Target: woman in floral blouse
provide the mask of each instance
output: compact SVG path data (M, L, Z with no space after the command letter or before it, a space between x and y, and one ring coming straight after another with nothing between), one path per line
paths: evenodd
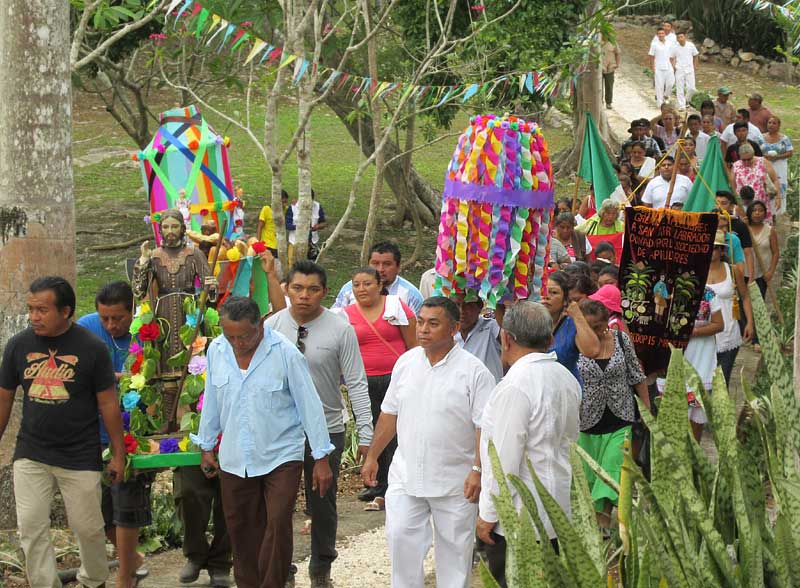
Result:
M580 303L581 310L600 341L600 352L594 359L581 354L578 365L583 384L583 396L580 412L580 433L578 444L618 481L621 473L623 441L630 435L631 427L638 418L632 387L649 411L650 403L644 373L636 356L633 345L627 334L608 328L608 311L600 301L588 299ZM610 527L610 513L618 498L617 493L598 478L589 469L585 469L600 526L606 528Z

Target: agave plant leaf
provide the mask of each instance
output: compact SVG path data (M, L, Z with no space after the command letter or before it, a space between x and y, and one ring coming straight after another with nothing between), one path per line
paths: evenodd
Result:
M518 576L521 581L520 586L526 588L545 588L542 554L537 545L537 538L530 515L527 510L523 508L520 513L520 530L519 539L521 546L522 557L518 558L519 572Z
M775 523L775 543L774 560L778 575L781 579L784 586L800 586L800 559L792 532L790 519L785 513L778 511Z
M782 397L786 418L789 424L788 433L800 431L800 406L795 396L792 371L787 365L781 350L781 344L774 330L771 318L756 283L752 282L749 287L754 317L762 350L762 356L767 366L771 384ZM792 446L800 450L800 435L791 434L791 439L778 439L779 444L790 441Z
M679 457L669 441L662 440L663 445L661 452L667 464L671 466L674 487L682 498L684 512L688 515L688 518L699 531L711 556L728 585L734 585L734 571L727 553L725 544L718 531L714 528L713 521L702 504L702 500L691 481L681 478L683 469L679 467ZM709 585L714 585L715 579L710 574L707 567L701 565L699 559L694 557L687 550L688 560L694 563L696 573Z
M683 464L688 464L690 459L685 446L686 433L689 427L687 416L687 403L686 386L684 377L683 354L678 348L672 348L666 383L657 418L658 428L664 437L668 438L682 459ZM652 485L670 484L671 473L660 460L655 460L653 465L652 480Z
M479 575L484 588L501 588L499 583L497 581L492 575L482 558L479 562L478 567Z
M577 586L577 580L555 552L547 539L548 535L540 515L538 504L529 488L520 480L520 486L517 488L524 507L535 526L537 533L540 538L539 547L542 559L544 575L548 586Z
M630 471L626 469L622 469L620 475L620 488L618 504L618 523L620 536L623 546L623 553L626 557L631 551L632 545L632 517L633 483ZM629 454L630 450L630 441L626 438L624 443L623 456Z
M598 528L594 505L588 485L584 470L584 465L576 450L577 444L572 444L570 452L570 461L572 468L571 499L572 523L584 540L587 552L599 570L603 570L605 565L604 556L603 542Z
M627 469L631 476L639 492L640 500L644 500L648 508L638 508L637 526L648 539L648 549L657 555L657 559L650 562L658 565L670 586L686 587L690 585L683 567L681 543L675 541L679 525L671 512L664 509L652 486L648 483L640 469L635 463L630 455L625 454L623 458L623 470Z
M489 440L488 449L493 475L498 485L499 493L491 496L507 541L506 560L506 580L510 587L521 587L519 559L526 557L521 552L522 548L521 543L518 539L519 533L519 519L502 465L493 442Z
M542 504L558 537L559 543L565 555L574 574L578 579L580 588L587 588L600 586L604 583L605 573L605 560L599 562L602 567L598 568L596 563L591 559L581 538L558 503L549 493L538 477L531 462L527 459L527 466L532 479Z
M593 473L618 494L620 491L619 483L607 472L582 448L576 444L573 444L573 449ZM639 404L641 408L643 405Z
M689 453L693 472L696 478L698 489L707 510L711 509L715 474L715 468L711 463L705 451L696 441L691 433L687 434L688 440Z
M745 542L749 542L748 549L743 552L747 555L742 561L742 577L747 588L764 588L764 568L762 542L760 531L755 527L749 537L742 537L740 540L740 553L742 552L741 547Z

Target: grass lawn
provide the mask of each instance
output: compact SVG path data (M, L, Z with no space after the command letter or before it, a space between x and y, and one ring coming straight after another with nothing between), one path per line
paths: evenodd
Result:
M88 251L89 246L126 241L140 235L152 235L151 230L142 220L148 209L138 165L129 158L137 149L95 98L76 91L74 95L73 145L78 261L78 315L93 311L94 293L101 284L125 277L125 259L138 256L138 247L100 252ZM334 113L322 106L313 115L308 135L312 146L313 185L318 199L324 206L330 227L322 233L323 240L344 212L359 158L359 149ZM270 173L259 151L240 130L210 113L203 113L217 131L231 137L230 159L234 183L243 187L246 195L246 231L254 232L260 207L267 202L270 186ZM357 265L373 176L371 168L359 184L357 203L345 233L325 256L324 264L329 273L330 302ZM453 137L416 152L413 159L416 169L436 187L440 187L457 139ZM381 222L376 239L395 240L405 255L411 255L416 236L413 229L403 229ZM436 228L425 228L425 250L422 259L403 274L415 284L421 273L432 266L435 253ZM278 123L282 139L287 142L295 127L297 110L288 104L280 109ZM569 145L572 135L564 129L545 129L552 154ZM292 196L296 195L297 175L293 154L286 163L283 185ZM236 97L214 103L216 107L234 117L243 116L242 102ZM387 218L391 218L395 200L390 188L384 185L382 205ZM465 114L454 123L453 130L460 130L467 123ZM156 112L170 108L171 102L166 100L152 109ZM569 183L559 183L557 190L569 193ZM253 127L260 130L263 120L255 119Z

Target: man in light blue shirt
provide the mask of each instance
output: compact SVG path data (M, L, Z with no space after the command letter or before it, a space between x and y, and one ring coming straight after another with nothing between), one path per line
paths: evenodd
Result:
M497 384L503 378L503 368L501 360L501 350L499 338L500 327L495 319L482 316L483 301L475 296L473 300L465 300L464 295L458 295L455 301L458 305L461 313L460 330L455 336L455 344L478 358L491 373Z
M234 552L234 575L238 586L284 586L289 575L293 548L292 517L303 466L305 440L307 435L314 460L312 488L323 496L334 478L327 457L333 450L321 402L312 382L305 358L284 336L263 325L258 305L247 297L230 297L220 309L222 335L209 345L204 402L198 434L190 437L202 450L202 469L209 478L219 474L222 482L222 504ZM222 432L218 463L213 451Z
M401 253L397 245L391 242L382 242L374 245L370 250L369 265L378 271L382 283L386 289L388 294L399 296L417 315L422 307L423 297L419 290L409 281L399 276ZM348 281L340 290L331 309L343 308L356 302L352 289L352 281Z

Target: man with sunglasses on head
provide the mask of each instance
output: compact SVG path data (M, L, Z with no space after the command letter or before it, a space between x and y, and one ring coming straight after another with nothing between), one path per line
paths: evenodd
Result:
M266 325L285 336L294 343L307 360L314 385L323 405L331 441L336 448L328 457L333 474L333 482L325 496L321 497L310 489L311 471L314 462L307 444L305 460L306 495L311 513L311 554L309 572L312 588L330 587L330 568L337 555L335 547L337 524L336 496L338 475L345 434L343 415L344 405L339 383L344 380L355 419L359 437L358 461L365 456L372 438L372 415L366 375L355 332L347 320L321 305L328 291L326 273L321 265L305 260L294 263L288 275L287 291L291 305L267 318Z

